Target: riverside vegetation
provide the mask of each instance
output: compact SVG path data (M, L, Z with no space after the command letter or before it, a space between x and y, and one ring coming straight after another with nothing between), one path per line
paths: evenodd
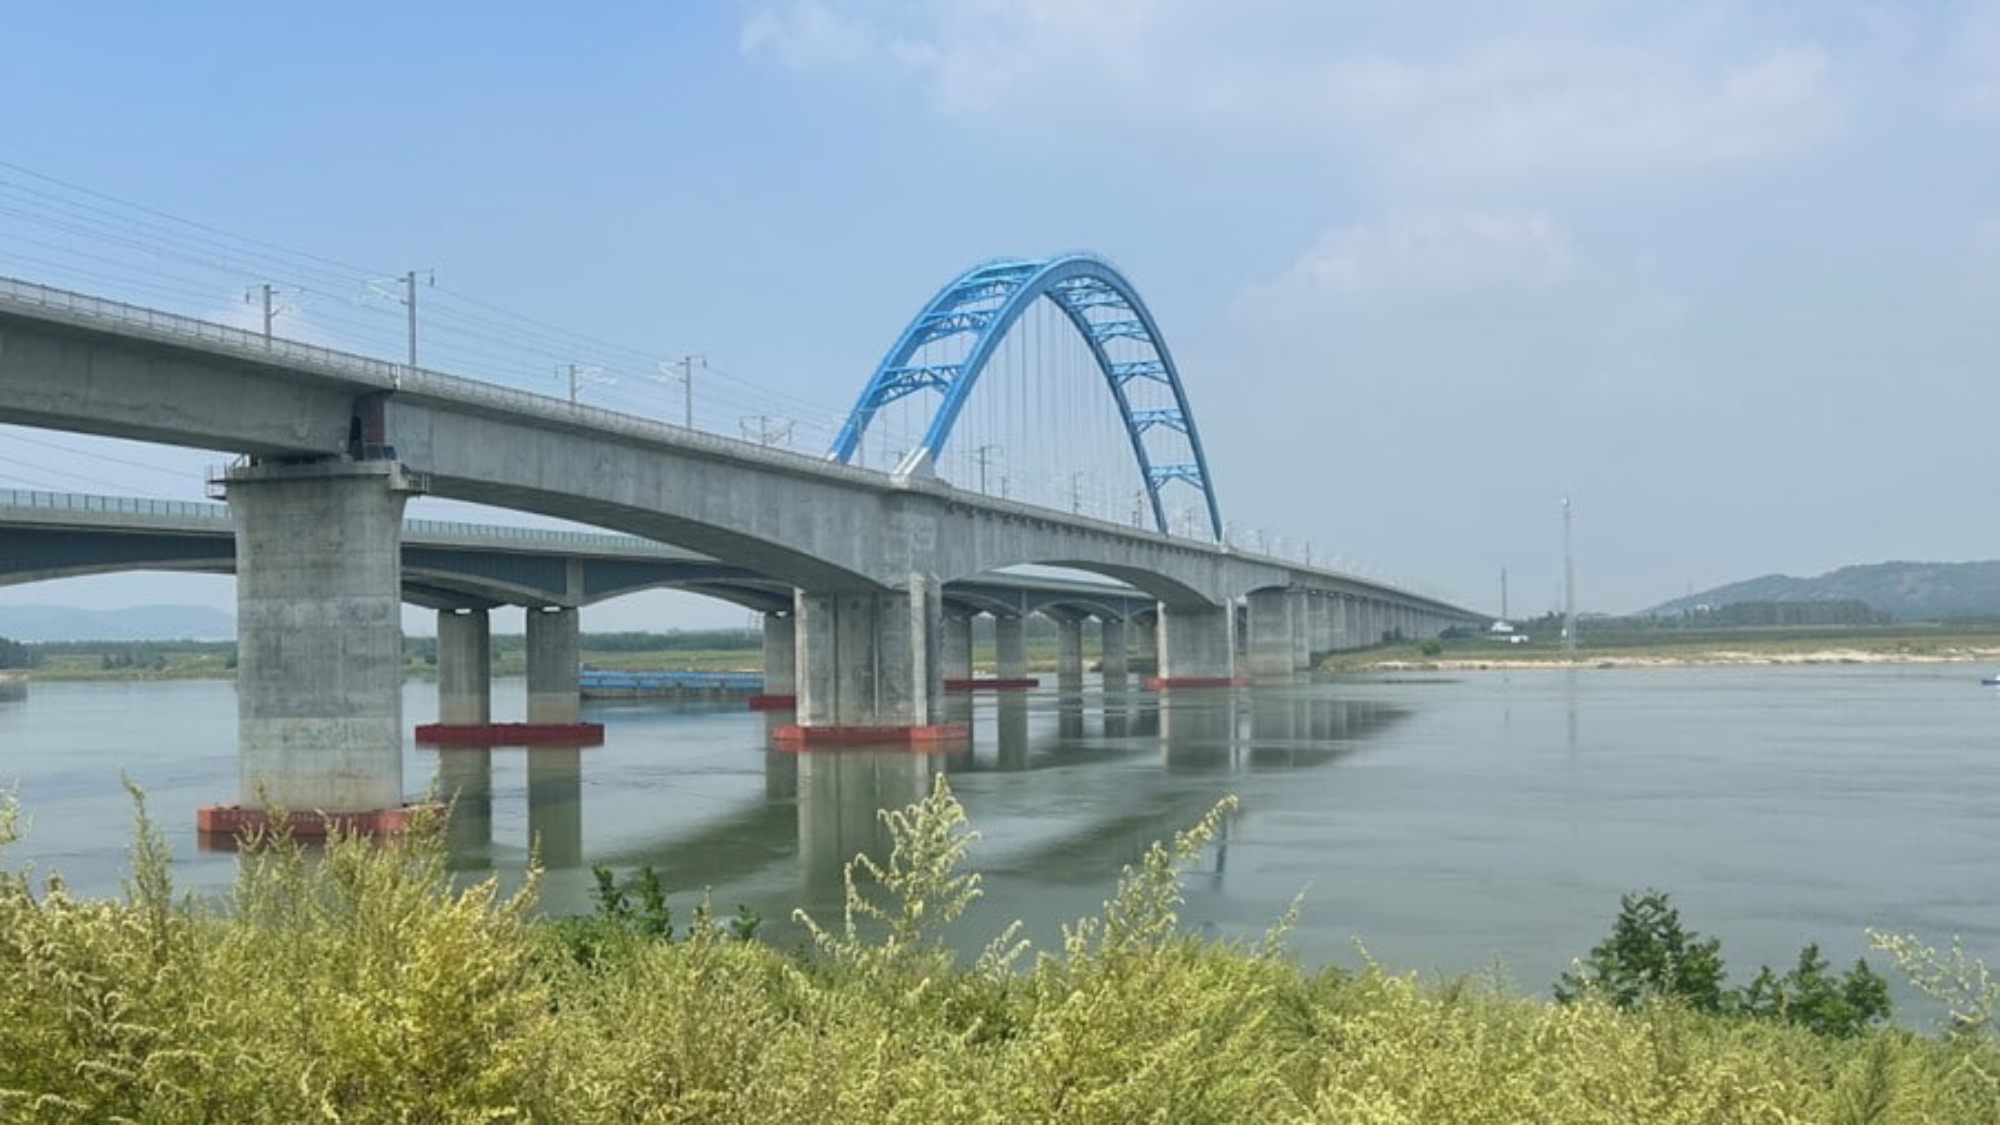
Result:
M1629 898L1620 925L1549 1004L1476 978L1429 983L1376 965L1306 972L1283 953L1284 920L1257 944L1214 942L1179 931L1180 876L1230 810L1228 803L1127 870L1101 913L1066 928L1060 947L1033 955L1007 931L970 965L958 965L940 936L980 895L979 877L962 870L972 835L942 779L928 800L886 816L894 846L888 861L850 864L845 917L803 920L817 948L793 954L744 939L755 918L721 924L702 906L676 936L656 881L601 878L598 917L549 924L533 917L534 879L509 899L490 882L453 890L435 828L386 843L336 839L316 853L280 836L245 851L229 902L211 906L175 894L164 844L140 807L123 897L77 899L57 877L10 869L0 884L0 1122L1059 1122L1676 1123L1993 1123L2000 1115L2000 1052L1989 1027L1999 989L1977 964L1900 939L1888 945L1919 986L1947 999L1954 1022L1936 1036L1859 1022L1836 1033L1689 1000L1720 980L1712 944L1684 932L1661 896ZM0 804L0 842L13 838L16 812Z

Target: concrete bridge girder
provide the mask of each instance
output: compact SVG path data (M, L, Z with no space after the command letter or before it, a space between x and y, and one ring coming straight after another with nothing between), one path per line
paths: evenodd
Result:
M772 450L745 466L693 443L670 442L549 417L476 410L466 404L407 394L392 399L386 406L386 434L402 462L425 476L431 494L569 519L673 544L731 562L798 588L829 590L893 586L910 570L883 566L883 545L904 520L896 493L875 475Z
M1270 582L1268 565L1239 562L1216 548L1190 542L1185 548L1121 528L1056 520L1025 506L953 503L953 490L936 482L886 482L879 475L586 408L560 413L558 403L423 371L384 401L380 393L396 388L406 369L344 357L259 356L255 338L222 332L199 342L125 319L107 320L55 309L0 314L0 419L59 429L267 455L343 455L363 414L409 467L428 475L435 493L577 519L725 556L802 589L893 588L910 572L962 578L1016 562L1072 565L1131 582L1171 605L1216 605Z
M739 564L804 590L899 588L912 572L952 581L1023 563L1070 567L1122 580L1171 604L1214 604L1283 573L1267 565L1239 562L1212 545L1172 541L1115 525L1094 526L1002 504L967 505L945 484L921 481L892 482L875 474L779 451L746 451L736 447L710 452L640 433L606 433L597 417L588 426L541 417L507 416L405 391L387 402L387 434L404 464L424 475L433 494L576 520L669 543Z
M32 317L0 308L0 421L171 445L266 455L315 454L334 456L346 451L355 397L381 388L353 376L301 370L296 361L276 362L219 343L185 341L170 333L58 309L38 310ZM133 387L148 388L144 395L130 393Z

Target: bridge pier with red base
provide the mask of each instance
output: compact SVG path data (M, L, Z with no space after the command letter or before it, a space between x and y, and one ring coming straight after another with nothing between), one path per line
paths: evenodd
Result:
M797 707L797 634L795 613L790 610L763 614L762 638L763 690L748 697L746 706L751 710L791 710Z
M773 739L789 745L849 745L869 743L924 743L966 737L963 724L938 723L942 690L942 658L938 622L942 619L941 584L933 575L912 574L902 589L861 589L827 592L799 590L794 595L794 623L796 642L797 722L774 730Z
M198 814L198 828L214 836L259 823L264 807L290 809L294 829L304 835L315 823L371 832L395 832L409 824L402 777L401 529L404 504L413 486L395 462L330 460L301 464L252 464L231 468L222 481L235 525L237 566L239 791L236 803L211 806Z
M441 724L460 725L485 724L491 721L491 661L490 612L484 608L439 609L437 616L438 717Z
M963 743L971 738L971 725L964 723L935 723L922 725L810 727L798 724L781 725L772 730L770 737L781 749L805 749L817 747L906 745L915 748L928 748L942 744Z
M572 606L531 607L525 613L527 657L527 721L531 724L573 724L580 720L579 670L581 659L579 610Z
M199 806L196 829L204 847L228 847L231 842L270 836L282 828L296 839L323 839L336 833L353 836L379 836L403 834L423 817L444 817L446 806L435 804L413 804L390 809L343 813L289 812L282 822L265 810L234 804Z
M604 741L604 725L592 722L558 723L490 723L445 723L419 724L415 729L415 740L420 746L439 747L553 746L575 748L601 746Z

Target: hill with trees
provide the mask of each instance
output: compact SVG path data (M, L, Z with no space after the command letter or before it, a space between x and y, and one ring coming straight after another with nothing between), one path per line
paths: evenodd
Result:
M1953 563L1894 561L1845 567L1812 578L1774 574L1722 586L1659 604L1646 613L1663 616L1714 616L1717 624L1866 624L1853 618L1855 607L1864 605L1878 620L1919 621L2000 617L2000 561Z

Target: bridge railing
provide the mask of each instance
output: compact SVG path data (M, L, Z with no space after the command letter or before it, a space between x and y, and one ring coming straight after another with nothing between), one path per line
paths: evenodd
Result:
M895 486L888 473L829 462L823 458L642 416L574 402L499 384L275 337L177 314L0 275L0 308L11 303L74 322L99 323L162 342L190 344L260 362L275 362L383 389L427 393L444 399L474 403L656 441L660 440L814 476L834 476L883 488Z
M0 489L0 509L81 512L191 519L228 523L231 517L227 504L15 489ZM676 553L671 547L638 537L570 530L468 523L417 518L404 521L404 533L439 538L452 538L626 552L636 551Z
M673 548L654 541L631 536L556 529L530 528L421 519L407 519L404 524L405 533L447 538L460 538L601 549L623 551L643 549L656 552L673 552Z
M195 501L180 501L70 493L58 493L0 488L0 507L207 519L227 521L229 516L227 506Z
M346 352L262 334L178 314L65 290L12 278L0 277L0 300L61 313L75 318L113 323L125 328L141 330L156 337L192 341L253 357L274 358L362 377L369 382L391 387L411 368Z
M583 422L608 430L670 440L771 464L781 464L817 474L851 475L853 479L885 483L888 473L828 463L822 458L623 412L577 403L548 395L249 331L164 311L0 276L0 305L15 304L74 321L102 323L165 342L198 344L207 349L262 361L275 361L389 390L422 390L444 398L475 402L539 416Z

